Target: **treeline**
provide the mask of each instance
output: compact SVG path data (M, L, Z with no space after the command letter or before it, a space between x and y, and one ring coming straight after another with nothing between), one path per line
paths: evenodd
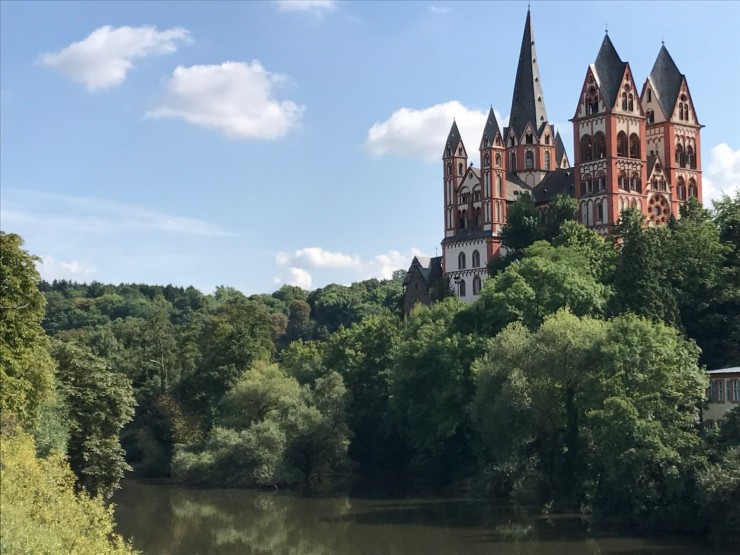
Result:
M206 296L192 288L68 283L39 284L47 303L43 322L56 366L57 408L42 410L37 445L63 445L80 483L89 491L110 491L129 463L139 476L167 476L185 483L238 486L301 484L316 488L351 483L378 489L454 490L509 498L519 506L548 511L579 511L634 527L703 532L737 539L740 516L740 409L732 412L722 430L701 430L700 419L707 383L705 370L740 364L740 197L722 199L710 213L693 200L682 206L682 217L660 228L646 226L640 213L627 210L608 240L576 223L573 199L559 198L543 217L525 195L511 207L504 238L510 254L492 266L478 301L468 305L449 297L430 307L417 306L408 317L400 314L403 272L390 281L373 280L307 292L287 285L271 295L246 296L226 287ZM125 462L114 430L120 426Z

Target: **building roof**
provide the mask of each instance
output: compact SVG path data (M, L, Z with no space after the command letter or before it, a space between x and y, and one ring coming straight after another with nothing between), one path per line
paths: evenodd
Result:
M553 200L557 195L564 194L569 196L573 196L575 179L574 172L570 169L560 169L560 168L548 173L540 183L534 188L533 195L536 204L547 203Z
M502 135L492 106L489 111L488 117L485 125L482 137L488 137L492 144L497 134ZM480 143L483 147L483 138Z
M518 138L522 135L527 123L531 124L536 133L543 122L547 121L544 98L536 58L537 60L531 21L531 15L528 10L522 41L514 87L508 130L513 130Z
M449 147L454 156L457 148L462 139L456 123L453 119L453 123L452 125L446 142L445 149ZM445 157L445 153L443 153L443 157Z
M532 193L532 188L515 173L511 172L507 172L506 177L506 200L511 202L516 201L523 192Z
M564 155L566 157L566 161L568 161L567 156L563 142L559 131L555 134L555 156L557 164L559 165Z
M664 44L660 50L650 74L648 78L657 94L659 104L666 118L670 118L673 113L680 90L681 85L685 77L678 69Z
M721 369L713 370L708 370L708 374L710 374L710 376L736 373L740 373L740 367L734 367L730 368Z
M405 285L409 284L415 272L419 272L426 283L429 284L430 280L438 278L442 276L441 256L435 257L415 256L413 259L403 283Z
M627 63L622 61L607 33L606 34L594 64L594 68L601 92L605 99L608 109L612 108L616 101L622 79Z
M466 241L486 238L492 236L492 232L478 228L468 228L464 229L458 229L453 237L445 237L440 244L445 245L461 241Z

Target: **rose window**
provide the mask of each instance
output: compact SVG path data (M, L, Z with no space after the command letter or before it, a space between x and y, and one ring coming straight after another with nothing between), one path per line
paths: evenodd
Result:
M666 197L660 194L657 194L652 196L649 202L649 220L651 224L656 225L665 224L670 216L670 207Z

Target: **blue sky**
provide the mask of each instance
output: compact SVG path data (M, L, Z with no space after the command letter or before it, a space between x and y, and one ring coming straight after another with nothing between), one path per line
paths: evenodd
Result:
M0 223L4 231L22 234L28 250L43 257L42 276L87 281L191 284L207 292L223 284L249 293L270 292L286 282L309 288L389 275L394 269L407 267L413 253L433 255L442 237L441 150L453 116L457 118L469 153L475 154L489 105L507 121L527 2L336 2L317 0L306 2L0 2ZM553 2L531 4L538 60L549 120L558 126L572 153L570 124L587 66L594 61L606 27L619 53L629 63L641 87L663 41L687 78L700 121L707 127L702 132L705 199L740 188L740 116L735 112L740 86L739 2Z

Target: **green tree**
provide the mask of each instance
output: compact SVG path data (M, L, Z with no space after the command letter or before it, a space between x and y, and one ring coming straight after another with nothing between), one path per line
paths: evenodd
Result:
M53 383L53 363L48 354L46 335L41 326L44 310L45 299L38 289L40 280L35 264L39 259L22 250L23 241L20 236L0 231L0 381L2 385L0 396L0 410L4 418L15 418L27 429L32 429L36 423L43 405L50 400Z
M563 226L568 222L575 222L578 208L578 202L575 198L565 194L559 194L552 199L544 213L542 220L543 238L551 242L560 232Z
M503 227L501 234L501 238L504 245L509 249L519 251L539 240L544 238L544 234L540 221L540 217L535 204L534 200L530 194L525 192L513 203L507 208L507 222Z
M119 434L122 428L133 416L135 403L130 382L124 375L111 371L107 363L83 346L56 341L53 345L52 353L57 363L59 383L66 401L70 431L68 446L69 462L76 475L81 486L92 496L101 495L108 498L116 488L125 471L129 469L124 459L124 453L119 441Z

